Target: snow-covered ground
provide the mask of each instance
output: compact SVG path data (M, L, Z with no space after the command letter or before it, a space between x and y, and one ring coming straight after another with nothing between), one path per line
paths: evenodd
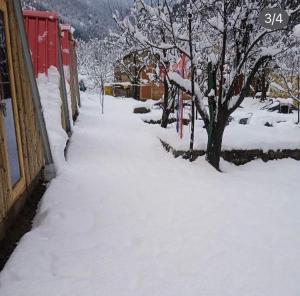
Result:
M276 161L265 163L258 161L239 167L223 162L222 167L225 173L218 173L207 164L203 158L191 163L182 159L175 159L162 148L157 137L157 127L143 123L140 116L132 113L135 102L129 99L106 98L105 114L101 115L98 96L83 95L83 106L78 122L75 126L67 162L58 177L52 182L41 203L32 231L25 235L0 276L0 296L166 296L296 296L300 295L300 201L299 197L300 163L293 160Z
M265 151L281 149L300 149L300 125L296 125L297 119L297 110L290 114L281 114L276 111L272 112L265 110L260 110L269 103L260 103L257 99L247 98L243 103L241 108L237 109L233 115L233 119L225 130L222 149L224 150L245 149L261 149ZM176 122L167 129L156 128L157 134L160 138L168 143L174 148L178 150L189 150L190 135L189 126L184 127L184 138L180 139L176 131ZM206 150L207 142L207 134L203 126L203 121L199 119L196 123L195 138L195 150ZM154 109L151 113L142 116L142 120L159 119L161 116L161 110ZM249 123L246 125L240 124L239 121L244 118L249 118ZM185 110L185 118L188 118L189 110ZM266 123L273 126L271 127L265 126Z

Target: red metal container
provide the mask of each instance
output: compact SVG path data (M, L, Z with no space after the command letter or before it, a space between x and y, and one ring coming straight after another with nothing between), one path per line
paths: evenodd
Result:
M28 41L31 52L34 70L36 78L37 78L39 74L43 74L48 75L48 71L51 66L54 66L58 71L60 75L60 87L59 85L60 94L63 106L62 111L62 126L68 134L71 132L69 116L71 110L68 110L68 102L67 93L64 76L64 72L62 62L61 42L59 22L59 18L58 14L53 12L37 11L25 10L23 12L25 27L27 33Z
M37 77L39 73L43 73L48 74L49 67L54 66L57 68L59 67L58 53L59 47L59 18L57 13L50 12L36 11L32 11L26 10L23 11L25 26L27 32L29 44L31 50L33 63L34 68L36 77Z

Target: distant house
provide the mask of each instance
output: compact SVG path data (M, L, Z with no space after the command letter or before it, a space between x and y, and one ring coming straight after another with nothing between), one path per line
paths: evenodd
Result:
M255 96L258 98L262 98L285 99L290 99L298 96L298 79L297 74L292 76L284 76L279 72L269 68L263 68L256 76L253 81L251 88L251 95ZM275 65L275 69L279 69L279 67ZM297 105L295 101L293 105Z
M291 96L297 97L298 95L298 78L296 75L292 76L284 77L284 78L278 75L273 75L272 80L270 84L270 95L271 97L280 98L291 98Z
M158 100L162 98L164 91L163 86L159 79L159 71L157 71L159 63L158 58L147 51L145 51L138 53L134 52L125 56L116 63L114 71L114 82L109 85L106 85L106 93L116 96L131 97L142 100L152 99L154 100Z

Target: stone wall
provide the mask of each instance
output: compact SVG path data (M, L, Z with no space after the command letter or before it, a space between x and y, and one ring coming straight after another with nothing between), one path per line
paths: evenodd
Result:
M221 155L223 159L236 165L243 165L247 163L256 159L260 159L265 162L273 160L291 158L296 160L300 160L300 149L293 149L273 150L265 151L258 149L253 149L249 150L238 150L222 151ZM171 145L161 140L163 147L169 152L173 154L175 158L180 157L186 159L190 159L190 151L178 150L174 149ZM204 156L207 152L203 150L194 150L192 154L192 159L196 159L200 156Z

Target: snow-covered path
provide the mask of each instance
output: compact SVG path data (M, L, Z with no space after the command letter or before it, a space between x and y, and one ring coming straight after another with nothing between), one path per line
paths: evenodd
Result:
M223 163L226 174L216 173L202 158L191 164L185 160L173 158L163 150L156 136L156 127L144 124L138 115L132 114L134 101L107 98L105 116L100 116L98 97L85 95L83 108L71 142L67 163L63 171L51 184L42 202L32 231L24 237L0 277L0 296L183 296L296 296L300 295L300 200L299 195L300 163L292 160L277 161L266 163L256 161L240 168Z

